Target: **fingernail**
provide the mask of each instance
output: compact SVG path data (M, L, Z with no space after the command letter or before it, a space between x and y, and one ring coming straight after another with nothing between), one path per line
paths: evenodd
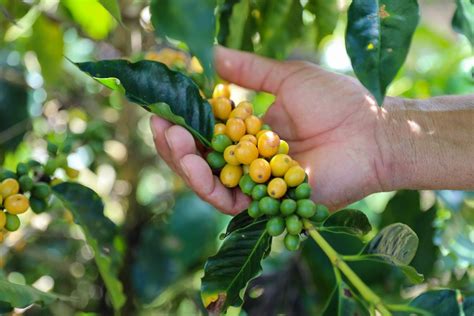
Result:
M184 157L180 162L180 166L184 175L187 181L188 180L190 179L190 172L184 160Z
M165 133L165 139L167 143L169 148L172 150L173 147L172 144L171 136L169 134L169 129L170 128L166 129L164 135Z
M155 116L151 116L150 121L150 125L153 137L154 138L156 138L156 131L155 126L156 118Z

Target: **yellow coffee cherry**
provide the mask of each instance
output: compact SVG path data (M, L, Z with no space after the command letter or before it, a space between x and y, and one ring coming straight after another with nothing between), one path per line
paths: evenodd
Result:
M18 193L20 188L18 181L16 179L8 178L10 179L5 179L0 185L0 195L5 199L9 196L13 195Z
M262 158L258 158L253 161L250 165L249 170L249 174L253 181L257 183L265 183L270 178L271 174L271 169L270 164L266 160Z
M285 181L281 178L273 178L269 183L267 187L267 193L273 198L278 199L284 196L287 190L287 185Z
M248 174L249 172L249 165L242 165L242 167L244 174Z
M288 154L289 150L289 147L288 143L284 140L280 140L280 143L278 151L279 154Z
M66 167L65 170L66 173L68 177L72 179L76 179L79 175L79 171L76 169L70 167Z
M236 108L242 108L246 110L249 114L250 115L254 114L253 113L253 106L250 102L246 101L243 101L239 103Z
M0 232L3 229L6 223L6 215L4 211L0 210Z
M272 175L277 177L281 177L285 175L285 174L292 165L292 161L291 157L285 154L277 154L270 160L270 164L272 171Z
M214 130L214 135L225 134L226 126L225 124L221 123L217 123L216 125L215 123Z
M228 146L224 151L224 159L228 164L233 165L240 165L240 163L236 155L236 145L230 145L232 146Z
M243 164L251 164L254 160L258 158L259 154L259 152L256 146L256 145L251 142L247 141L241 141L236 145L235 154L235 155L240 163Z
M227 187L230 188L236 187L239 183L240 179L242 176L242 167L228 164L226 165L225 165L221 171L220 175L220 179L223 184Z
M212 96L213 98L217 98L221 97L230 98L231 92L230 93L230 88L228 84L224 84L220 83L222 84L217 84L213 91L213 95Z
M258 140L263 134L267 132L267 130L261 130L256 134L257 142Z
M229 116L231 118L238 118L244 120L250 116L251 115L246 109L241 107L241 108L238 107L233 110L232 111Z
M246 134L248 135L244 135L239 141L239 142L248 141L254 144L255 145L257 145L257 139L254 135Z
M5 236L5 232L1 230L0 231L0 244L3 243ZM3 266L0 266L1 269Z
M261 136L257 138L258 140L258 148L260 155L266 158L269 158L277 154L279 148L280 140L279 136L275 133L271 131L265 131Z
M244 121L242 119L234 118L229 118L226 123L226 134L232 141L236 142L240 140L245 134L246 129Z
M227 120L232 110L232 104L230 100L222 97L214 99L212 99L211 106L212 104L213 113L215 117L221 120Z
M305 177L305 172L303 168L299 166L294 166L290 168L287 171L284 176L285 181L289 187L295 187L302 183L304 181Z
M8 213L16 215L21 214L27 211L30 205L29 204L29 200L24 195L20 194L15 194L6 198L4 205L4 206Z
M253 115L251 115L245 119L246 129L248 134L256 135L261 129L262 123L262 121L257 117Z

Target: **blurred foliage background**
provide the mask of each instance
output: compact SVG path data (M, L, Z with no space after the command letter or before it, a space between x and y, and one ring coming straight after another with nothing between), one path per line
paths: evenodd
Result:
M59 144L68 139L76 139L74 151L68 157L69 165L80 170L79 182L97 191L105 202L105 215L118 225L124 238L119 248L125 257L119 274L128 298L123 315L196 315L205 313L198 294L204 261L216 251L220 241L218 237L230 219L196 197L155 153L147 112L128 104L120 94L110 93L78 71L69 60L76 62L126 57L132 60L153 59L198 78L203 69L178 43L155 37L150 20L149 2L144 0L120 0L121 21L117 21L97 0L0 0L0 164L13 170L18 162L31 158L43 161L47 160L46 140ZM474 295L474 193L459 191L402 191L371 195L353 206L365 211L376 228L397 220L410 225L420 237L420 247L412 265L426 276L426 282L415 287L405 284L402 277L389 268L353 267L371 286L394 299L407 299L431 288L450 286L460 288L467 294ZM8 237L0 247L0 277L19 284L29 284L41 290L74 297L72 302L58 301L44 308L34 306L14 313L33 315L109 315L113 313L93 259L93 253L67 211L58 204L48 212L37 215L30 212L22 216L22 228ZM473 50L467 39L453 31L450 24L455 7L454 1L424 0L420 2L422 20L416 31L406 63L389 89L388 95L415 98L426 98L437 95L474 93ZM306 243L302 251L294 255L286 252L277 240L264 267L264 274L251 282L243 310L231 309L230 314L247 313L251 315L281 313L289 315L315 314L329 295L334 282L329 261L314 244ZM305 7L300 17L304 26L297 37L292 37L289 19L280 28L290 30L276 45L259 45L258 37L248 48L262 54L281 58L310 60L338 72L351 74L351 65L345 51L344 38L348 1L322 1L316 9L303 0L299 3ZM273 100L271 95L251 92L232 85L232 98L236 101L248 98L255 102L258 112L263 113ZM327 235L337 249L347 248L353 241ZM257 20L262 12L255 10L249 13Z

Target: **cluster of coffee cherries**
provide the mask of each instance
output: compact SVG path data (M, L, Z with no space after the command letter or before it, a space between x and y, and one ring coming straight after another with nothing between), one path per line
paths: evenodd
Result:
M32 159L26 163L19 163L16 168L16 172L0 168L0 243L2 243L7 232L12 232L18 230L21 223L19 215L25 213L30 209L37 214L44 212L48 209L49 198L51 194L51 186L60 182L59 178L54 180L53 175L58 168L63 168L68 177L72 179L78 177L78 171L68 166L66 157L63 155L56 155L58 147L50 143L47 150L56 157L50 158L44 165Z
M213 98L209 100L217 122L214 128L214 135L211 143L213 151L207 155L207 161L211 168L219 172L220 180L226 187L231 188L239 186L243 193L251 197L252 201L248 209L249 216L256 218L263 216L269 217L266 227L268 233L272 236L278 236L286 232L284 243L288 250L298 250L300 243L300 235L304 229L302 219L307 218L327 216L327 213L321 214L316 214L318 210L315 203L310 199L312 191L310 186L307 182L307 175L304 169L288 155L289 145L267 126L263 124L261 119L253 113L253 106L250 102L244 101L236 105L230 100L230 91L228 85L220 84L214 88Z

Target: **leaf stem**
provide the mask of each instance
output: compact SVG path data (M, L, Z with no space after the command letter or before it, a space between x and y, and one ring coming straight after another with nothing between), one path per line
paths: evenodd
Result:
M381 298L370 289L348 265L334 249L318 232L310 221L305 219L303 222L305 228L313 239L325 253L331 262L333 266L343 273L345 276L360 293L365 300L376 307L376 309L380 312L382 316L388 316L392 314L383 303Z

